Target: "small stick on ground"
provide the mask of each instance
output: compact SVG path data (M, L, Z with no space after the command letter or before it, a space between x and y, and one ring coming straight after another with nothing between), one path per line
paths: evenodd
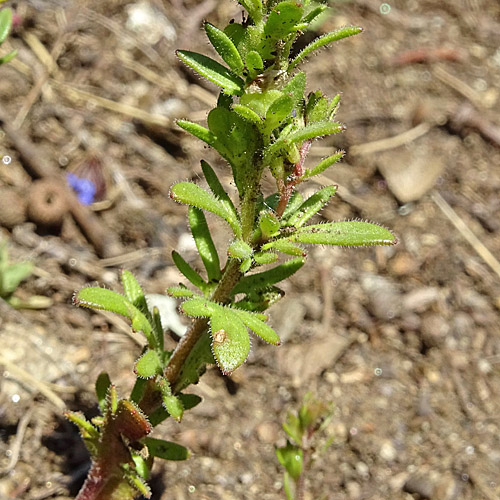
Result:
M396 148L397 147L404 145L415 140L424 135L434 127L434 123L427 122L423 122L415 127L398 135L380 140L358 145L352 146L348 151L350 155L365 155Z
M12 377L20 380L28 387L32 388L35 392L39 392L41 394L56 407L59 412L64 410L66 406L63 400L58 396L55 393L45 382L39 380L26 371L7 359L0 355L0 365L3 365L7 371L11 373Z
M431 197L434 202L443 213L452 223L455 227L472 247L476 252L493 271L500 277L500 263L488 249L470 229L438 192L433 192Z
M22 445L24 439L25 433L30 422L34 411L34 406L32 406L20 419L17 427L16 436L14 441L10 448L11 454L9 462L6 467L0 468L0 477L4 476L13 471L19 459Z

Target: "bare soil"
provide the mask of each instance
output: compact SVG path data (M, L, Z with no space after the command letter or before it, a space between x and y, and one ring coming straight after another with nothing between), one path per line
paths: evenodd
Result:
M318 182L339 184L338 196L322 214L325 221L358 218L375 220L393 229L400 241L394 248L352 250L321 248L311 250L306 269L285 283L286 298L270 310L272 322L285 342L278 349L254 340L251 358L228 381L212 368L192 391L203 397L203 403L186 414L182 424L165 422L156 434L190 447L194 456L187 462L156 464L153 481L153 499L283 499L281 471L273 450L285 441L281 425L289 411L296 410L308 390L336 405L329 430L336 439L309 472L307 499L500 499L500 265L500 134L500 4L495 0L396 0L385 4L372 0L333 3L331 14L316 35L346 24L360 24L366 31L311 59L307 66L309 89L344 94L339 118L348 130L313 146L311 163L341 147L347 151L345 159ZM0 304L0 499L66 499L75 496L89 466L88 456L74 427L63 419L64 408L97 414L93 384L100 371L108 371L124 396L133 384L132 366L141 347L121 319L74 308L70 300L75 289L96 282L119 291L119 269L131 269L149 293L160 293L180 280L169 255L176 247L198 266L186 225L186 209L169 200L168 189L178 179L200 179L200 158L208 159L229 186L228 168L214 153L176 128L174 119L182 116L202 123L216 99L216 88L187 72L175 59L174 48L208 51L201 27L203 18L219 25L242 15L236 3L227 1L29 0L11 3L17 13L14 34L1 50L18 49L18 58L0 69L0 234L9 238L12 260L33 260L36 269L15 294L25 300L35 294L53 299L48 309L15 311ZM81 169L93 159L107 186L101 201L78 216L67 211L59 224L47 228L32 205L34 180L41 175ZM210 220L219 243L227 241L225 228ZM154 23L144 29L139 22L152 11ZM81 220L92 221L92 228L82 231Z

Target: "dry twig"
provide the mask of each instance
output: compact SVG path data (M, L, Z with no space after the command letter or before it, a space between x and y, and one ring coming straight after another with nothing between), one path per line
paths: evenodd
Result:
M434 123L428 122L423 122L411 129L395 136L380 140L358 145L352 146L349 150L349 154L354 155L365 155L396 148L413 141L424 135L434 127Z
M472 247L476 252L496 274L500 277L500 263L487 248L456 213L453 209L438 192L433 192L431 197L434 202L443 213L452 223L455 227Z
M16 434L16 436L12 445L10 448L11 454L9 462L6 467L0 468L0 477L5 475L13 471L19 459L20 453L26 430L31 420L32 416L34 412L34 406L31 406L27 412L22 416L18 423Z
M4 357L0 353L0 364L4 366L7 371L10 372L13 377L18 379L29 387L34 389L41 394L55 406L59 412L63 411L66 406L63 400L58 396L55 393L48 384L39 380L26 371Z

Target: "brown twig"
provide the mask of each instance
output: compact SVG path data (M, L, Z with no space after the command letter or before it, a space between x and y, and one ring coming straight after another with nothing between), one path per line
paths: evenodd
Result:
M58 411L62 411L66 406L63 400L57 396L51 388L44 382L39 380L26 371L7 359L0 355L0 364L4 366L7 371L11 372L11 375L25 383L27 387L30 387L41 394L56 407Z
M495 146L500 147L500 127L489 120L484 114L479 112L471 103L462 103L457 109L455 113L450 116L450 126L457 132L461 133L467 128L475 129L486 139L493 143Z
M395 148L411 142L424 135L434 127L434 123L428 122L423 122L413 128L395 136L367 143L353 146L348 151L350 155L364 155L387 150Z
M423 48L408 50L397 55L391 60L392 65L399 66L418 63L427 63L441 60L455 62L465 62L465 56L464 52L455 48L449 48L439 47L437 48Z
M433 201L461 234L490 268L500 277L500 263L488 249L471 230L461 218L456 213L453 209L438 192L433 192L432 197Z
M0 477L5 475L11 472L15 467L19 459L20 454L25 433L30 422L34 411L34 405L20 418L17 428L16 435L14 442L10 448L11 453L10 457L9 462L6 467L0 468Z

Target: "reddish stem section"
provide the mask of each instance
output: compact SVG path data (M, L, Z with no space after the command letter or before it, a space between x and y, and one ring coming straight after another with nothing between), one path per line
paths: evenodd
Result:
M294 169L290 177L291 178L289 182L282 180L278 180L278 187L280 194L280 199L276 211L278 217L282 216L293 192L295 186L300 183L299 178L304 174L304 163L311 146L313 140L307 140L302 145L299 152L300 154L300 160L294 165Z

